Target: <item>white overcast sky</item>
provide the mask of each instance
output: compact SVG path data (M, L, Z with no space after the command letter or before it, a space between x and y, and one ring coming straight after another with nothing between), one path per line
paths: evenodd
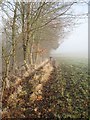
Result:
M82 54L86 56L87 56L88 52L88 18L84 19L80 19L79 22L83 23L77 26L79 27L74 28L72 32L71 30L71 32L65 39L64 37L64 41L59 47L59 48L56 49L58 50L53 51L53 53L58 55L61 54L68 54L66 55L70 54L74 54L77 55L75 54L80 55L78 54L82 55ZM85 5L80 6L82 5L78 5L73 8L76 14L83 13L81 14L89 12L88 11L88 6L84 4Z

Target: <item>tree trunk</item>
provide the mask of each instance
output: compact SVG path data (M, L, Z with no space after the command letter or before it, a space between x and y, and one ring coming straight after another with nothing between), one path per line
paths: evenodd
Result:
M25 61L28 62L28 58L29 50L29 45L30 35L30 31L29 33L30 29L30 3L28 3L27 6L27 12L26 16L27 24L26 22L27 26L27 31L26 44L26 50L25 57Z
M16 45L15 36L15 26L17 14L16 15L17 9L17 3L16 1L14 12L13 22L12 29L12 70L15 65L15 61L16 63L15 58L16 60L15 55L16 57L15 52Z
M22 35L23 47L23 52L24 62L25 60L25 56L26 50L26 46L25 33L25 19L24 21L25 17L25 6L23 2L21 2L21 7L22 7L21 11L21 15L22 25Z

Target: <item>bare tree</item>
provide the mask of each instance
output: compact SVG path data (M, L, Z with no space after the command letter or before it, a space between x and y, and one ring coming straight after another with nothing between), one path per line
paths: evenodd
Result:
M70 10L73 5L77 3L78 2L73 2L67 3L59 2L55 1L57 2L13 2L3 2L1 3L3 14L4 14L8 17L7 18L5 25L5 33L7 33L7 37L8 39L3 40L9 44L8 49L10 50L5 54L5 53L7 44L3 46L3 52L5 55L2 56L6 57L7 55L8 52L8 59L9 62L7 62L9 67L11 66L14 68L17 63L17 67L20 61L21 62L26 65L28 64L26 63L35 64L41 55L41 50L42 51L46 48L48 52L50 49L58 46L58 38L61 38L61 42L62 40L62 39L66 34L66 30L65 32L63 31L67 28L69 28L70 31L70 26L73 25L74 22L73 21L75 17L72 14L69 10ZM22 60L19 58L23 58ZM6 61L5 58L4 61ZM69 18L68 16L69 14ZM44 54L46 53L44 53L42 52Z

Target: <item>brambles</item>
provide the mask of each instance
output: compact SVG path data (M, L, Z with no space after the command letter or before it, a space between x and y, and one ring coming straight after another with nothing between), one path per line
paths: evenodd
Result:
M46 116L50 113L47 112L47 113L42 109L44 109L43 107L44 101L43 103L44 98L43 93L44 85L48 82L51 77L54 70L54 69L49 60L45 60L47 61L42 62L38 67L31 72L29 72L29 70L25 72L24 74L26 74L26 72L28 72L28 74L20 77L21 76L14 76L13 74L11 78L9 78L10 83L10 87L6 88L3 90L2 103L2 117L5 118L28 118L26 117L31 118L31 117L35 118L40 117L44 115ZM51 112L50 110L49 108L49 112ZM35 77L38 76L40 77ZM42 104L41 106L39 105ZM47 70L48 68L48 72ZM14 82L11 82L12 81Z

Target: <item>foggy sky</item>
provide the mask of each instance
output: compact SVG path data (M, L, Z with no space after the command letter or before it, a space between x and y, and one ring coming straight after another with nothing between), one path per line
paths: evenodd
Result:
M54 52L50 52L56 55L63 54L69 55L71 54L77 56L75 55L79 56L80 54L80 56L84 55L86 58L88 55L88 18L84 18L86 19L81 19L78 21L82 24L78 25L78 27L74 28L72 32L71 30L71 32L65 39L64 37L64 42L55 50L52 51ZM74 8L76 14L77 13L81 13L84 14L82 13L87 13L88 11L88 7L87 5L83 6L79 6L81 5L78 6ZM82 11L83 9L83 12Z

